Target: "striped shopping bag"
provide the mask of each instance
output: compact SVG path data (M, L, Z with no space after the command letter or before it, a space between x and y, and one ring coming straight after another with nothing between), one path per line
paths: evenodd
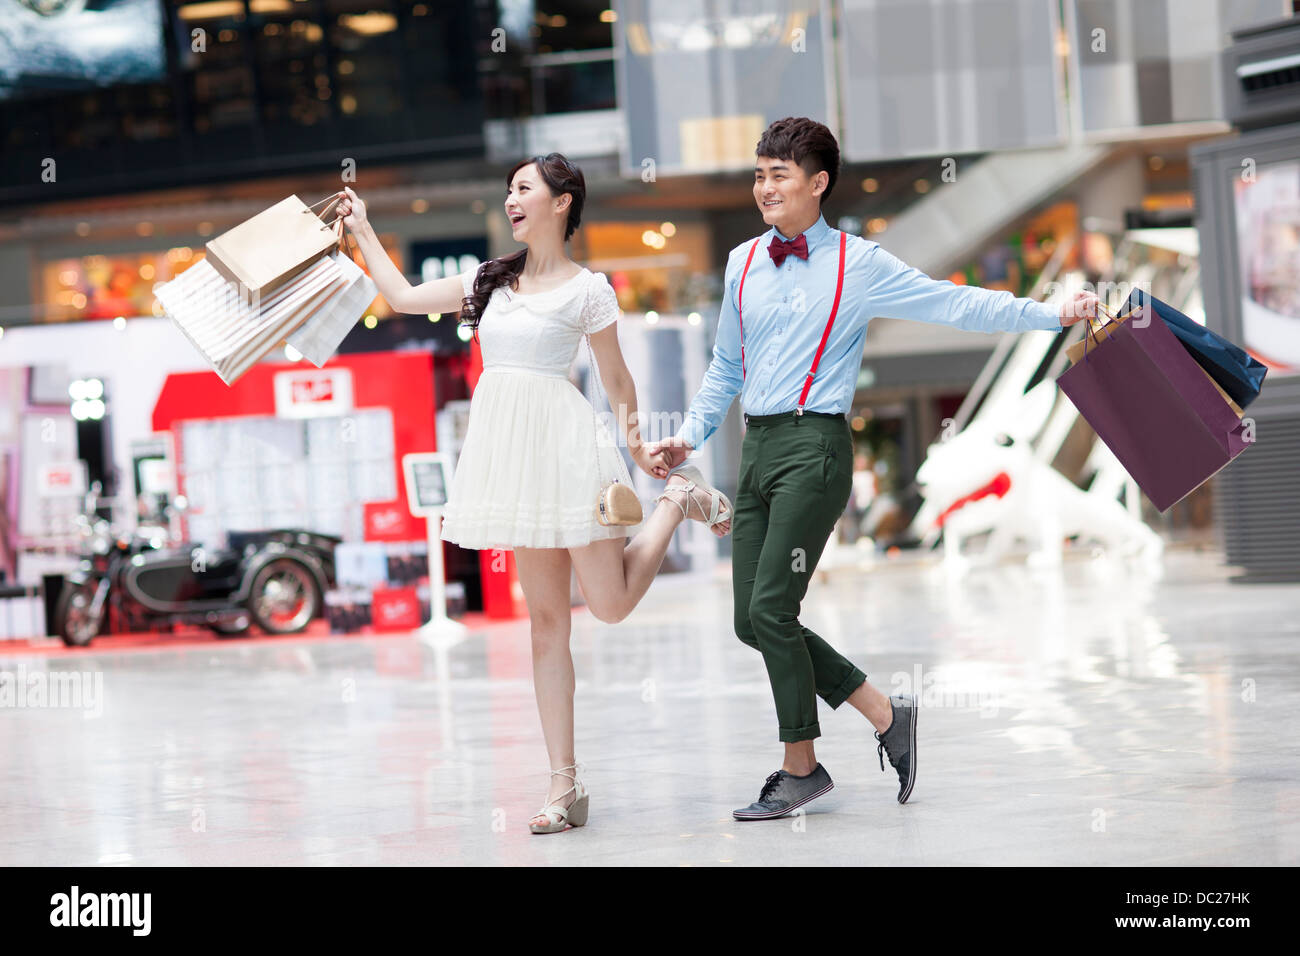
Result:
M173 280L154 286L154 293L165 312L227 385L233 384L249 368L354 285L338 262L340 256L337 252L320 259L265 297L249 296L236 284L229 282L205 258Z

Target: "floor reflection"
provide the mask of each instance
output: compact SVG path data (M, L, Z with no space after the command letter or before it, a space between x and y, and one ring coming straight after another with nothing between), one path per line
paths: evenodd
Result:
M287 645L251 641L145 652L21 658L27 672L97 671L103 675L102 715L88 718L73 708L0 707L0 732L9 771L0 784L0 863L65 865L390 864L502 865L575 864L740 865L779 863L1295 864L1300 861L1300 770L1297 766L1297 588L1232 585L1215 554L1171 551L1160 576L1100 560L1069 560L1059 571L1014 566L971 569L959 580L933 564L878 562L867 571L845 563L813 581L802 620L862 666L879 689L921 696L919 776L911 803L897 806L892 772L881 774L870 726L850 707L823 711L818 753L837 786L796 819L739 824L729 812L751 801L781 758L768 682L760 657L733 637L729 582L724 578L662 579L628 621L611 627L579 611L574 624L578 753L593 800L590 824L559 836L532 836L525 825L545 795L547 765L531 686L528 627L523 621L493 625L462 639L323 639ZM0 657L0 671L14 672L19 659Z

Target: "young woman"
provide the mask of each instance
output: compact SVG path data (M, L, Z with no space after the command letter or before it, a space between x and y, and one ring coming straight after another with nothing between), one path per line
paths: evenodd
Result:
M579 227L586 186L581 171L557 152L520 161L508 174L505 207L514 238L527 247L462 275L411 286L385 254L366 218L364 203L345 187L338 210L356 237L378 290L396 311L415 314L457 312L481 337L484 369L472 397L467 434L448 495L441 538L471 549L512 549L530 617L535 690L552 772L546 804L529 822L533 833L550 833L586 823L589 799L575 763L573 717L574 671L570 648L570 575L573 568L592 614L608 624L622 620L638 604L660 567L675 529L688 517L703 521L718 537L730 532L731 504L691 467L674 469L630 545L628 527L598 524L596 503L601 488L614 477L630 487L630 476L609 432L566 374L587 332L606 392L636 464L649 474L663 459L649 457L636 427L637 393L619 350L615 324L619 307L608 280L568 259L564 245Z

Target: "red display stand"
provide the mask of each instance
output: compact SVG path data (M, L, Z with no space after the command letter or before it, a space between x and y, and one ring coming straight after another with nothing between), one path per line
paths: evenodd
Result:
M153 411L153 426L156 432L172 432L179 437L182 424L188 421L257 417L288 419L345 416L354 411L385 408L391 412L395 499L363 504L364 541L424 542L427 522L409 513L402 455L436 451L433 356L426 352L384 352L339 355L319 369L300 363L260 363L229 387L210 371L169 374ZM185 494L183 442L175 442L179 491Z
M412 517L406 510L405 481L400 464L403 454L437 451L433 381L433 356L426 352L387 352L352 354L336 357L319 370L301 363L259 363L231 386L226 385L212 372L173 373L167 377L154 408L152 424L155 432L176 431L180 421L285 415L286 392L282 390L277 404L276 377L290 371L303 379L294 383L286 399L298 404L317 402L338 405L337 415L353 409L386 407L392 410L396 498L389 505L394 512L401 512L411 532L399 540L424 540L423 521ZM347 397L313 384L332 369L349 370ZM181 453L178 445L178 472Z
M480 551L479 555L484 612L489 619L513 619L527 616L527 608L522 589L518 581L513 551Z

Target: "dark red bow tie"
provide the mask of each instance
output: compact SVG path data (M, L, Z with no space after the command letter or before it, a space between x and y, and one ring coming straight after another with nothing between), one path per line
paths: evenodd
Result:
M808 256L807 242L804 234L801 234L794 239L789 241L782 240L774 235L768 249L769 254L776 266L780 267L787 256L793 254L802 259L807 260Z

